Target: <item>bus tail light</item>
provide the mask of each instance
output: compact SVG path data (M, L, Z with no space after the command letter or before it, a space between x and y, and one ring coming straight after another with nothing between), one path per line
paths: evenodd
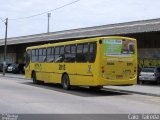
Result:
M137 70L137 67L134 67L134 71L136 74Z
M102 66L101 69L102 69L102 73L106 72L104 70L104 66Z

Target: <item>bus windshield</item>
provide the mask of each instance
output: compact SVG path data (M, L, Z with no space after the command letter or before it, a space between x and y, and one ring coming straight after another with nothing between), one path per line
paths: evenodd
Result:
M119 40L114 39L116 40L110 39L105 39L104 41L103 39L104 51L104 56L130 56L134 54L135 52L135 43L136 45L135 41L131 40L133 41L129 40L123 40L117 39Z
M31 50L29 50L26 52L25 59L25 63L26 63L25 67L27 67L28 66L30 62L30 58Z

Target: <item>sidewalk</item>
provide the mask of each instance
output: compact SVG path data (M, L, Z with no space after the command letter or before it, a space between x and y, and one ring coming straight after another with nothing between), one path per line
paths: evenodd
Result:
M105 86L104 89L113 90L115 91L126 92L132 93L145 95L156 96L160 97L160 85L153 85L149 86L149 83L147 87L147 85L140 85L126 86Z
M24 74L18 74L6 73L5 76L6 77L12 78L25 79L25 78ZM0 77L3 77L3 74L1 72Z

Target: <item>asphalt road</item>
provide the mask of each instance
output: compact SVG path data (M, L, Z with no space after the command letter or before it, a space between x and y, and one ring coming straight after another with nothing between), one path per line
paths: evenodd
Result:
M147 113L160 113L160 98L151 96L133 94L102 90L100 91L92 91L87 88L78 88L74 90L67 91L62 89L61 86L57 85L50 84L40 85L34 85L31 80L20 79L14 78L0 77L0 113L4 113L31 114L114 114Z

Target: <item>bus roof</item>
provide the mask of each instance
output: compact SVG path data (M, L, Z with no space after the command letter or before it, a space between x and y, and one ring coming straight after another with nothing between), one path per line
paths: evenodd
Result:
M97 41L103 39L125 39L132 40L136 40L136 39L128 37L116 36L108 36L106 37L97 37L85 39L76 40L72 41L61 42L55 43L50 43L42 45L33 46L27 47L27 49L31 49L42 48L56 46L66 45L78 43L87 42L92 42Z

